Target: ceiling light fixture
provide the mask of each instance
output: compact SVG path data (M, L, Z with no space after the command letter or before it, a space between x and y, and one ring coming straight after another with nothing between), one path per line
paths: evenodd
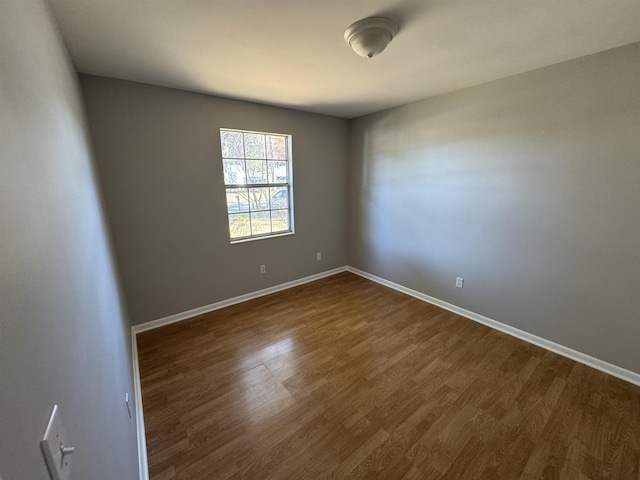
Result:
M358 21L349 26L344 33L344 37L356 54L361 56L371 58L382 52L396 35L399 29L398 25L390 19L382 17L370 17Z

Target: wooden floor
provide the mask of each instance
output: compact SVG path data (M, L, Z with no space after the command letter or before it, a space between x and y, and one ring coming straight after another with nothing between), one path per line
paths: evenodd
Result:
M293 479L300 480L356 478L397 479L640 479L640 388L349 273L345 273L138 335L141 377L151 479Z

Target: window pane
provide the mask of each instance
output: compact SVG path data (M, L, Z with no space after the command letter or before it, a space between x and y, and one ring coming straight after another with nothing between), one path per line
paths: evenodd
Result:
M280 136L266 135L267 158L274 159L287 160L287 144L285 136Z
M270 206L269 201L269 188L265 187L266 188L249 188L249 203L251 211L260 211L269 210Z
M238 132L233 132L225 131L221 130L220 134L221 136L221 140L222 154L223 158L244 158L243 145L243 138L242 133Z
M280 232L289 230L289 210L274 210L271 212L272 224L272 232Z
M230 236L232 239L236 238L247 237L251 235L250 220L248 212L247 214L233 214L229 215L229 224Z
M233 184L246 184L244 160L234 160L224 159L223 161L224 177L226 185Z
M246 160L247 180L247 184L263 184L267 183L266 161L262 160Z
M228 209L228 213L249 212L249 200L248 193L247 189L226 189L226 197Z
M248 159L265 159L265 135L257 134L245 133L244 135L245 157Z
M231 240L242 240L257 237L267 237L273 233L291 232L292 224L291 210L293 201L291 188L290 153L290 135L259 133L220 129L220 133L228 219Z
M267 161L268 179L268 183L288 183L288 162L284 161Z
M260 235L264 234L271 233L270 216L270 211L264 212L255 212L251 213L251 227L252 235Z
M271 209L279 209L288 208L288 193L287 188L277 187L271 187L270 192L271 196L270 197Z

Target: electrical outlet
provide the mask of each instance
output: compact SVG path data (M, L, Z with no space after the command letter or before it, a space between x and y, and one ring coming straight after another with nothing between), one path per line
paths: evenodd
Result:
M261 265L260 268L260 272L261 274L265 274L266 272L266 265Z
M317 261L321 261L322 259L322 254L323 253L319 252L317 254Z
M463 288L464 278L460 277L458 277L456 278L456 282L455 284L457 288Z

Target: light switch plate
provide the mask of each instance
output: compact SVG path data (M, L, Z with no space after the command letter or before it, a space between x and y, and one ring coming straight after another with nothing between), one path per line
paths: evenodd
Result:
M69 480L73 453L69 453L63 454L63 448L70 448L70 443L63 426L58 406L54 405L53 410L42 441L40 443L42 451L52 480Z

